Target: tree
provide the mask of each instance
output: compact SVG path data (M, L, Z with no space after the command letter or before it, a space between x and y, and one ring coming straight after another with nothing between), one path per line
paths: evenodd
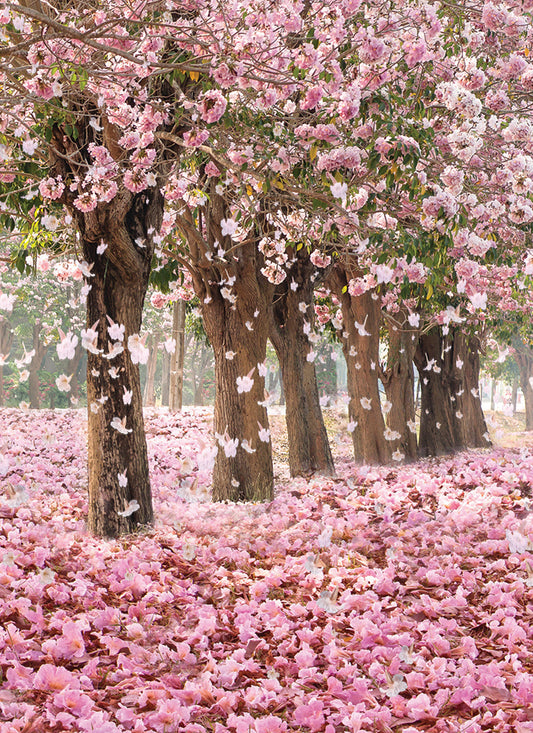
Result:
M287 277L275 287L271 313L270 338L279 360L286 404L286 419L289 450L289 464L291 476L304 475L318 471L327 475L334 473L334 464L320 405L314 359L316 355L311 338L317 335L312 331L314 324L314 311L313 290L319 273L305 247L288 249L288 255L292 262L287 268Z
M349 281L360 274L356 267L348 263L335 265L329 277L329 284L340 303L342 315L343 331L342 345L347 365L349 402L349 429L352 435L355 459L367 463L386 463L390 460L392 452L388 443L382 411L378 378L379 370L379 337L381 317L381 306L378 294L370 290L360 294L351 292Z
M371 261L384 265L401 231L430 231L453 239L454 258L462 248L483 261L495 236L518 252L526 240L520 227L533 219L528 186L530 123L524 101L529 93L531 68L526 56L531 10L501 2L457 4L397 3L280 3L274 14L269 4L259 8L239 0L231 5L188 8L150 4L117 15L116 9L73 5L68 14L52 5L11 5L2 15L2 113L0 117L4 162L1 177L7 197L1 216L8 229L30 233L60 217L54 202L66 208L63 224L74 223L86 269L89 320L82 340L89 348L90 421L91 528L103 534L126 531L151 518L137 366L130 361L145 353L139 346L140 313L163 215L163 192L168 201L185 201L191 218L181 223L187 246L196 247L193 229L203 237L206 211L221 208L207 181L206 166L218 166L219 199L233 189L224 221L248 215L248 232L268 193L275 191L275 215L290 213L286 241L344 242L341 257L357 259L357 270L367 275ZM250 250L230 242L220 228L222 218L215 216L215 228L228 258L227 270L202 263L203 273L216 272L214 291L223 289L222 279L236 268L235 295L250 302L231 307L209 294L203 275L195 274L198 291L213 299L202 304L214 339L228 309L228 326L243 332L236 311L247 316L269 306L261 280L251 272L261 255L254 249L264 236L276 237L270 222L255 232ZM222 345L219 354L219 395L238 378L260 390L263 377L247 375L240 368L257 368L248 357L228 368L222 365ZM118 352L123 342L127 348L114 357L132 401L126 411L117 382L106 379L109 354ZM474 276L461 279L472 304L482 304L485 296ZM349 307L359 318L378 310L364 295ZM109 317L125 333L108 352ZM94 373L101 373L107 402L98 408ZM115 457L106 467L100 462L104 441ZM365 236L373 236L366 261L359 257ZM268 286L275 284L278 270L266 264ZM60 247L60 234L45 238L47 246ZM261 356L263 349L258 335L256 346L242 349ZM267 430L253 409L249 418ZM113 433L112 423L132 432ZM213 236L205 253L216 252ZM357 331L348 352L359 344ZM255 316L261 328L266 315ZM105 511L110 519L94 518Z
M418 341L418 330L409 324L407 314L404 310L401 314L404 320L400 323L397 319L385 318L388 336L387 366L381 370L381 379L390 408L387 414L387 426L389 430L400 436L393 444L405 459L409 461L417 460L417 445L415 419L414 388L415 381L413 363Z

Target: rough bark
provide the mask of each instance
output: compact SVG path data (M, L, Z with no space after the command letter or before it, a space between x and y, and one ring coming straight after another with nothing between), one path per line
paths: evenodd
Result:
M458 427L459 433L459 441L469 448L489 447L491 443L482 407L479 377L480 373L480 360L481 340L475 335L467 335L456 329L452 333L453 343L451 353L451 367L454 372L455 382L459 382L460 388L455 395L455 414L462 414Z
M39 370L40 370L49 347L49 344L41 340L42 324L38 319L33 326L32 335L32 347L35 353L29 365L29 380L28 378L29 389L30 407L34 409L39 409L41 405Z
M268 416L264 402L265 392L264 377L259 374L258 365L265 361L268 329L268 312L271 289L266 282L262 283L257 276L255 262L251 259L245 261L233 289L235 304L222 296L219 287L211 287L211 299L207 304L201 297L204 327L214 351L215 363L215 390L214 429L219 445L213 472L213 498L217 501L265 501L273 498L273 471L271 441L259 439L260 429L268 430ZM251 374L253 385L249 391L238 392L237 379ZM234 456L220 444L229 440L239 440ZM245 440L253 452L248 452L241 444ZM247 323L254 329L249 330Z
M3 406L5 402L4 379L4 366L3 361L9 354L12 345L14 333L8 320L2 316L0 316L0 406Z
M334 464L320 405L314 360L309 362L306 357L313 349L304 330L305 322L312 328L314 319L313 300L313 284L311 277L315 269L306 252L302 250L295 255L296 260L291 268L287 278L277 286L274 294L269 334L279 360L286 403L286 419L289 453L289 466L291 476L305 475L316 472L328 475L334 475ZM289 285L289 280L296 282L299 286L295 292ZM305 303L307 307L305 314L300 310L300 303Z
M391 458L391 448L385 437L385 424L381 409L378 377L379 355L379 334L381 311L379 298L373 298L370 291L358 296L351 296L347 289L349 280L359 275L359 271L350 271L337 265L329 275L328 280L331 288L340 302L343 318L343 334L342 345L347 367L347 384L349 396L349 420L356 425L352 435L355 460L371 464L387 464ZM371 409L366 409L363 405L366 399L370 400ZM355 324L359 324L363 328L359 329Z
M479 373L480 369L480 339L476 336L470 336L457 329L453 329L444 337L436 327L420 337L415 360L421 378L422 394L420 436L420 454L424 456L445 454L469 448L486 447L491 445L480 399Z
M413 361L418 339L418 332L411 329L396 326L391 322L387 322L388 334L388 350L387 365L381 376L388 402L392 405L387 416L387 426L393 431L399 433L401 437L392 443L392 447L399 450L405 457L406 462L416 460L417 456L417 441L414 429L415 417L414 386L414 374Z
M124 190L109 205L78 217L84 257L91 267L90 288L87 299L87 328L97 327L98 335L97 348L89 349L87 365L89 508L88 525L90 531L99 536L114 537L151 522L153 515L146 442L144 429L139 364L133 362L128 348L111 359L105 358L111 347L108 331L111 322L125 325L124 344L127 348L128 336L140 333L144 299L146 293L154 246L149 231L158 231L161 222L163 202L157 188L134 195ZM111 422L116 418L125 421L125 434L114 428ZM136 502L139 508L126 516L121 515L131 503ZM102 239L109 247L100 256L96 250ZM127 484L122 486L118 474L126 474ZM131 393L131 402L124 403L125 393ZM110 371L114 367L119 376L115 379Z
M443 348L443 338L438 327L428 332L420 335L414 359L419 374L421 390L421 409L419 443L419 455L424 456L436 456L452 453L461 447L457 442L456 419L454 415L454 408L451 399L452 391L457 391L459 384L453 385L449 383L450 376L447 372L442 358Z
M243 501L269 501L273 495L272 447L268 430L268 417L265 403L264 366L268 333L269 310L274 288L260 272L265 263L256 245L271 229L266 211L259 207L244 234L237 243L225 230L225 224L232 216L229 200L217 192L217 179L204 176L204 183L209 195L198 210L196 220L189 209L184 209L176 218L177 230L187 241L189 259L187 265L191 273L195 291L201 305L204 328L214 352L215 364L215 392L214 425L218 446L213 473L213 499L218 500ZM232 448L229 441L238 441Z
M512 344L514 348L516 361L518 365L520 373L520 385L524 398L525 408L526 430L533 430L533 349L518 337L515 337Z

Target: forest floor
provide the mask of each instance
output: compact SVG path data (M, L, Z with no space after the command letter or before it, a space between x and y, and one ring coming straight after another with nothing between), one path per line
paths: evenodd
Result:
M353 465L350 438L336 412L326 411L338 476L288 479L282 415L272 418L273 445L276 455L276 493L272 503L249 505L215 504L209 500L210 410L190 407L177 416L165 410L147 410L146 419L156 518L156 526L116 541L97 540L85 532L86 492L85 420L83 411L0 411L0 732L161 733L352 733L478 732L525 733L533 728L533 435L510 430L524 427L518 419L493 416L493 431L503 430L496 448L403 466L373 467Z

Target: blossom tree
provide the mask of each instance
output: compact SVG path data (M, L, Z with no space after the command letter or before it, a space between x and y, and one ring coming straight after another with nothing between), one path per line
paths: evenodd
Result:
M530 3L406 4L359 1L301 3L289 0L273 5L240 0L230 4L113 5L113 9L74 7L68 17L62 8L9 5L3 11L3 56L2 177L9 199L2 215L18 228L51 219L54 202L68 212L63 220L78 230L77 248L84 261L88 317L82 340L89 352L90 528L101 534L118 534L152 518L137 366L147 355L139 336L140 316L153 255L159 247L164 200L186 201L189 219L178 223L189 245L209 253L218 240L228 265L216 263L215 296L207 279L197 280L207 319L221 303L218 296L234 276L238 300L221 304L235 333L248 322L255 331L266 331L268 299L256 280L251 291L244 278L261 258L259 250L243 252L241 242L277 236L274 219L298 209L298 228L312 240L339 247L340 296L353 280L371 274L365 258L386 269L402 231L429 231L453 239L475 259L490 260L494 241L523 247L522 225L532 220L529 103L533 74L529 56ZM260 343L253 357L227 368L218 393L231 381L261 402L262 377L257 375L263 352ZM238 437L230 429L230 414L221 414L216 421L221 460L231 459L236 440L254 449L248 429ZM358 322L356 340L368 327L381 297L373 285L360 295L369 307L350 314L346 329ZM485 296L473 277L464 286L472 303L482 304ZM268 430L255 411L247 411L257 435L267 438ZM224 492L245 479L224 469ZM260 489L243 492L247 499L270 496L268 479ZM219 360L235 349L225 336L218 348ZM360 395L360 402L379 410L375 393ZM371 370L375 349L365 345L365 366ZM276 210L265 206L264 197L276 190ZM264 288L274 286L278 270L271 266ZM261 446L262 466L268 475L269 452ZM227 201L223 187L229 185L240 192ZM199 177L221 174L226 178L207 183ZM409 265L417 266L417 249L409 254Z

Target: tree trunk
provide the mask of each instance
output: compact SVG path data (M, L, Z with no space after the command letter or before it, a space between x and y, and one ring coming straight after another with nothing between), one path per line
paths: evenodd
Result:
M139 367L137 361L144 360L144 352L134 338L129 346L128 338L140 333L143 306L155 248L154 237L160 230L163 218L164 201L161 191L168 173L163 152L155 184L137 193L131 192L117 175L118 191L108 204L100 200L94 209L82 211L77 205L77 198L82 191L82 184L66 186L60 200L72 216L79 232L82 251L90 272L85 276L89 289L87 300L87 330L84 341L89 353L87 362L89 531L101 537L115 537L152 521L153 515L146 442L143 420ZM80 122L76 128L77 135L75 142L61 125L54 125L50 147L50 176L61 175L64 180L80 180L82 173L93 160L87 151L95 140L95 131L91 126ZM119 142L122 131L103 116L100 140L117 160L125 157ZM119 354L119 333L112 340L109 331L113 324L124 325L124 350ZM115 356L107 358L111 349Z
M143 401L145 406L155 406L155 378L159 349L160 337L160 333L156 333L151 336L150 343L150 353L147 365L146 379L144 393L144 397Z
M94 327L98 333L97 343L89 344L87 366L89 507L88 528L97 536L115 537L133 530L136 526L152 523L153 515L147 449L143 420L141 386L138 360L145 361L137 353L133 343L128 345L128 337L140 334L143 305L147 288L154 246L148 231L158 231L161 222L163 203L157 188L134 195L125 193L98 214L97 220L83 217L80 226L85 259L91 266L90 288L87 299L87 329ZM122 352L110 359L105 356L111 349L110 322L125 326ZM95 250L102 239L109 245L102 256Z
M40 336L42 329L42 324L38 319L33 327L32 340L32 345L35 353L29 366L29 387L30 407L34 409L39 409L41 401L40 389L39 372L49 347L48 343L46 345L40 340Z
M515 352L515 358L519 368L520 374L520 385L523 393L525 406L526 430L533 430L533 349L523 342L519 337L515 337L512 342Z
M453 404L450 398L453 389L449 383L450 376L447 372L442 357L443 341L439 328L435 328L427 333L420 335L415 355L415 363L419 374L421 389L421 410L419 444L419 455L424 456L436 456L452 453L459 448L457 443L454 410Z
M235 304L221 296L221 288L212 284L210 290L211 298L207 304L199 292L205 329L214 351L215 363L215 391L214 430L219 446L213 473L213 497L215 501L267 501L273 498L273 472L271 442L268 430L268 416L264 401L265 395L264 378L257 367L265 361L268 329L268 311L272 291L267 282L261 283L253 261L248 260L243 263L233 288ZM250 389L239 393L237 380L249 376L254 381ZM231 445L229 441L238 441L237 447ZM249 388L245 378L244 387Z
M493 377L491 380L491 386L490 403L490 407L491 411L495 412L495 399L497 383L496 379Z
M131 531L138 524L150 523L153 517L146 442L143 421L139 366L133 362L127 349L109 362L102 355L89 352L87 371L89 486L89 528L95 535L113 537ZM124 283L121 278L113 277L112 267L106 273L98 268L87 300L88 328L98 322L100 332L99 347L107 346L105 315L115 322L126 326L126 344L128 336L139 332L145 291L139 283ZM125 420L126 435L111 426L111 422L117 417ZM139 509L126 517L120 515L133 499L139 504ZM113 379L109 372L110 364L120 370L120 379ZM126 472L127 486L120 486L118 476ZM130 405L124 403L125 390L132 392Z
M288 439L290 475L295 476L317 472L327 475L334 475L334 464L320 405L314 360L309 362L306 357L313 349L303 329L306 322L311 329L314 321L312 275L315 268L302 249L296 256L296 261L291 268L287 278L276 288L271 312L270 339L276 351L280 365L286 403L286 420ZM297 291L289 287L288 278L298 283ZM307 307L305 314L300 310L299 303L305 303Z
M359 296L351 297L347 289L350 277L359 275L359 272L348 273L337 265L329 275L330 286L340 302L343 318L343 334L342 345L347 367L347 384L349 396L349 418L353 428L352 435L355 460L371 464L387 464L391 457L391 448L385 437L385 424L381 409L378 377L379 355L379 333L381 313L380 298L374 299L370 291Z
M382 379L388 402L392 405L387 415L387 426L393 431L400 434L400 438L392 442L392 447L400 451L407 461L414 461L417 457L417 442L415 429L414 376L413 361L418 339L418 332L411 330L403 330L388 322L388 351L387 366L382 375Z
M13 331L8 320L2 316L0 316L0 407L4 405L5 401L4 380L4 368L3 361L9 354L13 340Z
M476 336L467 336L456 328L453 332L452 362L451 367L455 372L455 381L460 383L460 388L456 393L455 414L462 414L459 436L460 441L468 448L489 447L491 443L482 407L479 378L480 370L480 356L481 340Z
M172 334L175 341L175 351L171 356L170 379L169 404L171 410L178 411L182 409L183 395L184 361L186 302L180 298L173 304L173 317Z

